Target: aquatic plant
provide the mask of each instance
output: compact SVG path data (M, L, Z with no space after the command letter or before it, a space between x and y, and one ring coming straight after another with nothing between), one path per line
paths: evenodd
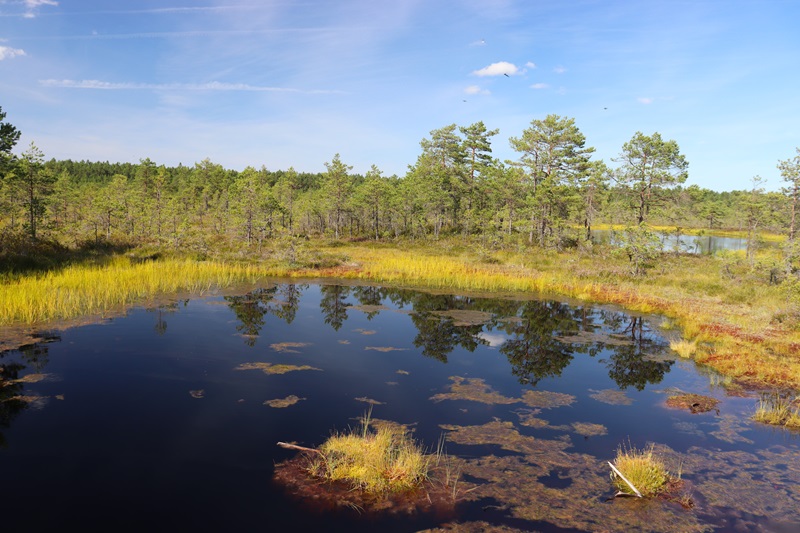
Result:
M793 429L800 429L800 407L798 403L799 398L791 398L787 394L776 393L763 395L756 406L756 410L752 417L753 420L768 424L782 426Z
M611 476L612 482L621 493L635 495L633 487L637 488L642 497L653 496L664 490L671 477L667 471L662 460L655 453L653 444L641 450L629 445L618 447L614 465L619 472L623 475L625 479L612 470Z
M309 472L313 475L331 481L344 481L356 488L375 495L413 490L423 484L428 478L430 459L424 452L421 446L414 441L405 428L395 425L382 424L375 428L371 427L370 412L361 419L361 427L348 432L335 434L319 447L309 467Z

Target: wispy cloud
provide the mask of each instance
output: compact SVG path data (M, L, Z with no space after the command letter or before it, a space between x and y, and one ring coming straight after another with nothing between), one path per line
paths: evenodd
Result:
M282 87L264 86L236 83L212 82L199 84L183 83L171 83L161 84L126 82L112 82L97 80L46 79L39 81L40 85L47 87L78 89L113 90L177 90L200 91L239 91L296 93L305 94L343 94L342 91L322 89L303 89Z
M13 58L18 56L22 56L26 55L23 49L17 49L5 46L0 46L0 61Z
M535 83L530 86L530 88L539 90L544 89L546 89L550 87L550 85L546 83Z
M568 70L564 67L562 66L558 66L554 68L553 71L554 72L558 74L562 74L566 72Z
M477 85L470 85L464 89L464 94L475 95L489 95L490 91L483 89Z
M470 46L484 46L486 45L486 41L483 39L481 39L470 43Z
M54 0L23 0L26 10L22 16L26 18L34 18L37 14L40 7L44 5L51 6L58 6L58 2Z
M520 69L515 65L508 62L502 61L500 62L493 63L481 69L472 72L473 75L482 77L493 76L508 75L508 76L520 73Z
M638 100L637 101L642 104L649 104L653 103L654 99L650 97L640 97L636 99Z
M534 69L538 67L537 66L534 62L529 61L525 63L525 67L530 69Z

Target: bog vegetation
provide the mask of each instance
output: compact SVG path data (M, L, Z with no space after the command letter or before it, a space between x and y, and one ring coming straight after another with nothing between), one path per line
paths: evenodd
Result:
M420 144L420 154L403 176L385 176L377 166L359 176L336 153L321 174L250 167L240 171L227 169L207 159L188 166L167 167L145 158L136 164L47 159L34 144L16 153L19 132L0 111L0 325L33 323L106 312L159 293L209 290L270 275L322 275L459 290L547 292L590 301L618 304L639 312L664 314L666 326L679 328L683 343L675 342L675 350L743 381L800 387L800 286L796 214L800 193L800 154L778 163L785 188L767 192L758 176L747 191L716 192L685 184L689 167L676 141L636 131L612 161L593 160L593 150L572 118L549 115L507 140L519 155L513 162L493 159L491 145L498 133L479 122L466 126L448 125L432 131ZM746 238L746 251L694 257L661 247L658 235L677 236L724 230ZM613 248L593 243L591 231L610 228L617 236ZM779 246L762 247L766 239L779 240Z

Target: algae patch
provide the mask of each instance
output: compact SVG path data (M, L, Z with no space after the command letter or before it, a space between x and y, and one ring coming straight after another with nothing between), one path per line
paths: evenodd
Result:
M608 389L600 390L588 389L592 394L588 395L597 401L611 405L632 405L633 401L634 400L628 397L624 391L613 389Z
M290 395L285 398L279 399L266 400L263 404L273 408L285 408L293 405L307 398L301 398L295 395Z
M453 376L449 378L453 383L449 386L450 392L437 394L429 398L435 402L439 402L445 400L468 400L493 405L511 404L519 402L519 399L506 397L495 391L480 378L465 378L458 376Z
M262 362L253 362L251 363L243 363L234 368L234 370L260 370L266 374L270 375L277 374L283 374L294 371L314 370L321 371L321 369L307 365L300 365L274 364Z
M275 351L285 353L301 353L294 348L300 348L305 347L310 345L310 343L300 342L284 342L280 343L274 343L269 346Z

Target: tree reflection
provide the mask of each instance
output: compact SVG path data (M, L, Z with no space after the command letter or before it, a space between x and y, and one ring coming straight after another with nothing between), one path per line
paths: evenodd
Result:
M574 308L566 304L553 301L531 301L523 303L519 320L508 322L504 330L513 337L504 342L500 350L508 359L512 367L512 373L517 376L521 383L537 384L542 378L559 376L573 359L573 352L596 353L592 345L570 344L558 339L558 337L572 334L590 327L582 308Z
M607 364L609 371L609 375L622 390L632 385L638 390L643 390L648 383L660 383L675 361L656 360L647 356L662 349L665 345L664 341L659 341L645 326L643 318L626 316L621 313L600 312L604 322L611 325L620 337L624 336L628 342L609 347L612 353Z
M320 308L324 316L325 322L330 325L337 332L348 318L347 309L350 305L346 300L350 293L350 287L335 285L321 285L322 297L320 303Z
M237 331L244 337L246 346L253 347L256 343L257 339L265 323L264 316L270 311L269 304L277 291L277 286L265 288L260 288L253 291L249 292L242 296L226 296L225 298L230 308L234 313L241 324L236 326Z

